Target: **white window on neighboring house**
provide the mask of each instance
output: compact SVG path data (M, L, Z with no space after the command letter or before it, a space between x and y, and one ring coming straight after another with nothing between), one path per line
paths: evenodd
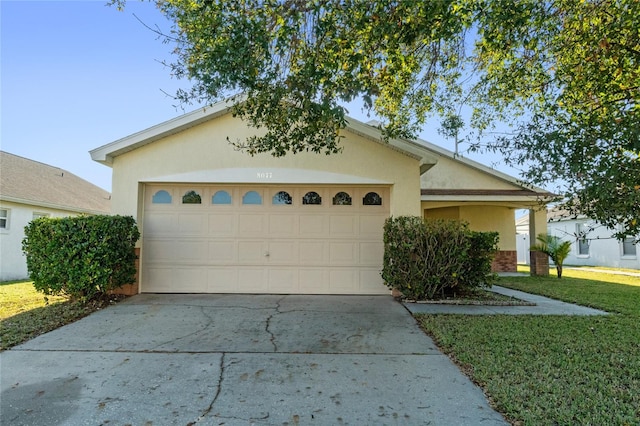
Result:
M579 256L589 256L589 241L587 237L588 230L585 224L576 224L577 246Z
M622 245L622 256L629 257L636 257L637 253L637 247L636 242L634 237L627 237L623 240Z
M8 209L0 209L0 229L4 230L9 229L9 216L10 210Z
M37 212L33 212L32 218L33 220L38 219L44 217L49 217L50 215L49 213Z

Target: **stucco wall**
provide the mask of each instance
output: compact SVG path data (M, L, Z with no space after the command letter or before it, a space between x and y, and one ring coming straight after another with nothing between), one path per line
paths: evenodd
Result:
M438 219L455 220L460 220L460 208L456 206L454 207L447 207L428 209L424 209L424 218Z
M423 215L426 218L432 218L462 220L468 222L470 229L477 231L493 231L499 233L499 250L508 251L516 251L514 209L502 206L480 205L466 205L435 208L430 208L429 202L423 202L422 206L424 210Z
M469 222L470 229L477 231L495 231L499 233L499 249L508 251L511 250L516 251L514 210L506 207L496 206L460 206L460 219Z
M276 158L268 154L252 156L234 150L227 141L227 136L231 141L242 140L256 132L238 119L225 115L116 157L113 162L112 213L117 214L135 215L140 219L139 182L161 181L166 178L169 182L177 182L176 176L184 175L184 181L199 179L203 182L216 182L206 176L221 176L211 172L222 169L232 169L236 183L278 183L278 170L287 169L287 179L295 179L296 171L319 171L352 176L358 176L374 182L391 184L391 215L420 215L420 185L418 160L345 130L343 142L344 153L328 156L323 154L303 153ZM243 181L241 169L251 170Z
M422 176L422 188L429 189L458 189L507 190L519 189L512 183L503 181L496 177L475 169L446 157L438 157L438 163Z
M24 228L34 217L34 213L47 214L51 217L61 217L77 215L77 213L54 209L10 202L1 202L0 208L9 210L9 220L7 229L0 229L0 281L26 279L28 275L26 259L22 251L22 241L24 238Z

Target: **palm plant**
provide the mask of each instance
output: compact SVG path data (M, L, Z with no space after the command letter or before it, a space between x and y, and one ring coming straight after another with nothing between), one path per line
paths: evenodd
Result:
M558 278L562 278L562 266L564 261L570 253L571 249L571 242L562 240L562 239L556 236L545 234L541 234L537 236L538 244L532 245L530 249L533 250L543 252L549 256L556 266Z

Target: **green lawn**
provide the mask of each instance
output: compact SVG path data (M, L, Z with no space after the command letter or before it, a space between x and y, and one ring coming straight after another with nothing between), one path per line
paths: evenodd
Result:
M4 350L35 337L81 318L110 303L115 297L85 303L73 302L64 297L54 296L48 296L48 304L42 293L38 293L30 281L10 282L0 283L0 350Z
M565 269L562 280L552 276L547 278L515 277L500 278L500 285L606 310L617 314L602 317L526 316L472 316L444 315L418 316L420 323L444 351L450 355L474 381L484 388L494 406L514 424L523 425L640 425L640 278Z

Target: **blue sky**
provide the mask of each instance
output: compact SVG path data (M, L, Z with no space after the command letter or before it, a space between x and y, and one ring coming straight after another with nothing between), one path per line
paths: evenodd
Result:
M165 44L139 22L134 14L148 25L169 29L169 24L152 3L129 1L123 12L105 5L106 1L0 1L0 71L1 117L0 149L8 152L65 169L107 190L111 190L111 169L91 160L88 151L192 110L194 106L179 107L166 93L174 93L180 87L187 87L188 83L171 78L169 69L159 61L171 61L171 44ZM453 151L453 142L444 140L436 133L437 124L424 127L421 137ZM489 165L500 159L487 155L469 155L473 159ZM356 119L369 120L355 107L349 114ZM514 173L503 166L496 166L499 170Z

